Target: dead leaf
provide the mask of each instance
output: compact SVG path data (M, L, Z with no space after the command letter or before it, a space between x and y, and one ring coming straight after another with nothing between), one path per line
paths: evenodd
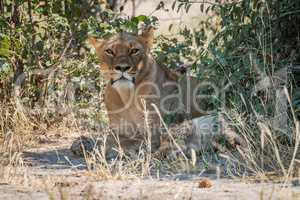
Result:
M198 184L198 188L208 188L212 187L212 182L208 179L202 179L204 180L200 180Z

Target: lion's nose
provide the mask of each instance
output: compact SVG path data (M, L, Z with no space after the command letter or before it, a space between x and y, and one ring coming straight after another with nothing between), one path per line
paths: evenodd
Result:
M115 70L123 72L128 71L131 67L128 65L116 65L114 68Z

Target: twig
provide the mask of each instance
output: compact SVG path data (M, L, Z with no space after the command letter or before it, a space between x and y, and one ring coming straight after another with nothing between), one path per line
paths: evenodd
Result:
M136 13L136 4L135 0L131 0L132 4L132 17L134 17Z
M70 46L72 41L73 41L73 37L72 35L66 46L62 52L60 56L59 61L63 61L62 60L64 57L67 50L68 50Z
M198 4L202 4L217 5L221 5L219 3L215 3L207 1L191 1L177 0L178 2L183 3Z
M161 115L159 110L156 105L152 103L151 105L155 110L159 117L162 123L168 134L172 140L172 141L176 147L180 152L186 161L187 163L188 161L188 159L184 153L182 149L178 144L171 133L170 132Z

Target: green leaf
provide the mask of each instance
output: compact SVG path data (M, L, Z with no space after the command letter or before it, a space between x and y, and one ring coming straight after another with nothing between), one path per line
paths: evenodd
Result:
M200 11L203 12L204 10L204 4L201 4L200 7Z
M185 3L181 3L178 5L177 12L179 12L181 8L184 4Z
M13 51L6 49L0 48L0 57L10 57L10 56L13 52Z
M187 14L192 4L187 4L186 8L186 12Z
M168 28L168 29L170 32L173 27L173 24L170 24Z
M140 15L135 18L137 18L139 22L144 22L149 18L145 15Z
M3 57L8 57L14 52L10 50L11 44L9 39L8 36L7 36L3 34L1 34L0 37L0 56Z
M173 11L174 10L176 5L176 0L175 0L172 5L171 7Z

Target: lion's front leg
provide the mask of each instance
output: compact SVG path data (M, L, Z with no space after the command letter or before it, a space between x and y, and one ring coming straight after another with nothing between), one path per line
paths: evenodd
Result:
M128 155L138 155L140 151L149 152L156 152L160 145L160 128L155 125L151 124L150 126L144 124L140 125L132 124L128 123L121 123L117 126L112 127L110 138L108 141L112 147L113 151L117 151L120 153L124 153Z
M107 153L108 155L113 154L111 153L112 151L115 156L115 154L121 155L122 154L131 154L134 152L138 151L139 147L141 143L141 138L140 138L136 128L135 124L131 123L127 121L123 120L123 118L114 118L119 120L111 120L110 123L110 128L111 130L107 140L107 146L110 148L107 148Z

